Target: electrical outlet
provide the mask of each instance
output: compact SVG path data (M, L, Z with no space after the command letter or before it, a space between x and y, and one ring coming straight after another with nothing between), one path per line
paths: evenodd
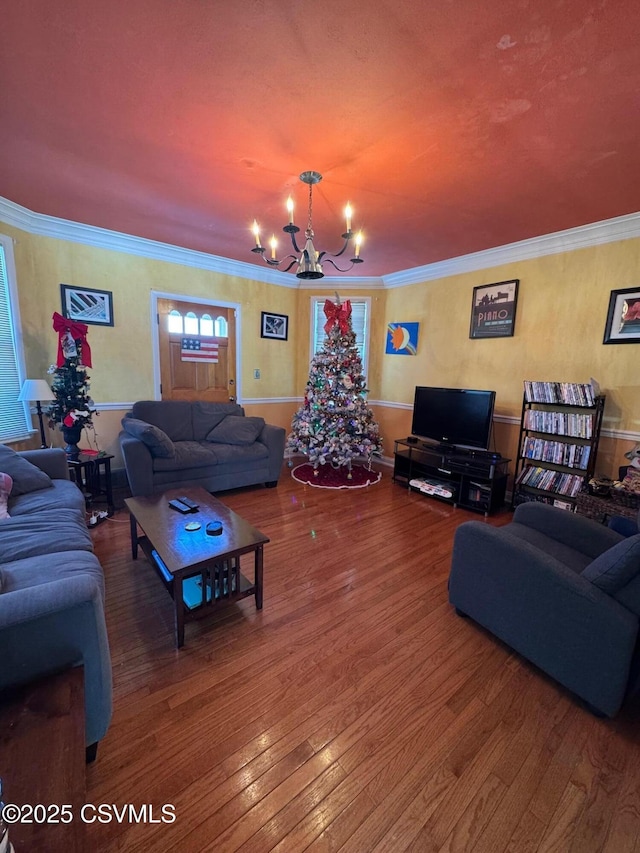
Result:
M254 378L256 379L260 379L261 377L261 373L260 369L255 369L254 372Z

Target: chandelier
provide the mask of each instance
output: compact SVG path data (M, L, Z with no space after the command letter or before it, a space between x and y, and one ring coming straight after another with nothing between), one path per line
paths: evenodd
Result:
M318 252L313 245L314 232L312 225L312 197L313 185L322 181L322 175L315 171L305 171L300 174L299 179L309 186L308 211L308 219L305 234L305 245L301 251L295 238L301 229L293 223L294 204L290 195L286 202L289 219L288 224L283 227L283 231L290 235L293 248L296 254L290 254L281 260L277 260L277 241L274 233L269 242L271 253L269 258L265 256L266 249L262 245L260 239L260 227L255 219L252 228L256 243L251 252L258 253L269 266L278 267L290 259L290 263L282 271L287 272L297 263L296 276L301 279L318 279L324 276L322 263L330 263L338 272L348 272L354 265L364 262L360 257L360 249L363 239L361 230L355 235L351 228L353 210L348 202L345 209L346 231L341 235L345 243L340 251L328 257L326 251ZM350 266L344 269L337 266L333 259L342 256L348 248L354 238L354 254L350 261Z

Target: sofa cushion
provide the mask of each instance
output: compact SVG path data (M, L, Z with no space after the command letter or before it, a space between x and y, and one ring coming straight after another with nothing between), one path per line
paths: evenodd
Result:
M582 577L590 581L604 591L611 594L617 592L640 573L640 533L623 540L602 554L589 564L582 573Z
M143 442L149 449L152 456L160 458L171 458L175 456L175 448L173 442L163 430L156 426L147 422L131 417L124 417L121 422L125 431L129 434Z
M206 440L210 442L237 445L249 445L255 442L265 426L265 420L260 417L244 417L232 415L228 415L206 435Z
M192 418L193 440L197 441L201 441L205 440L208 433L216 426L228 415L242 416L244 412L241 406L236 403L221 403L213 402L195 401L191 404Z
M260 460L268 459L269 453L267 447L259 441L248 445L244 445L214 444L216 455L219 465L237 464L243 471Z
M192 404L187 401L141 401L135 402L132 408L132 417L154 425L164 431L173 442L193 440L193 434L191 408Z
M66 551L64 558L56 561L55 568L52 572L52 562L50 554L43 554L15 560L3 566L3 595L23 590L28 594L28 589L44 584L52 584L51 610L55 610L61 603L55 599L55 581L87 574L92 576L99 585L104 598L104 576L99 562L93 553L85 550Z
M558 560L577 574L581 573L591 562L591 558L585 554L555 539L532 527L515 521L501 528L506 533L530 544L537 548L542 552Z
M85 509L85 499L81 490L74 482L67 480L53 479L51 489L40 490L16 497L12 494L9 499L9 509L11 516L25 515L51 509L64 508L73 509L83 516Z
M10 561L25 559L34 556L45 554L51 555L72 550L83 550L92 551L92 541L83 516L73 509L56 509L44 511L33 515L16 516L0 521L0 563L4 564ZM55 561L66 559L56 556Z
M217 464L218 460L215 447L205 442L184 441L175 443L175 455L170 458L156 458L152 460L153 472L198 468Z
M12 495L15 496L24 494L34 491L52 487L52 481L49 476L5 445L0 445L0 471L8 474L13 478Z

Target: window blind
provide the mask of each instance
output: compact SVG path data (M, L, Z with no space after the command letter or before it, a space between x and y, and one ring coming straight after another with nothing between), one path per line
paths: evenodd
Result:
M363 299L350 299L352 310L351 317L352 327L356 337L356 344L363 366L363 375L367 376L368 344L369 332L368 328L369 312L369 298ZM326 335L324 329L326 318L323 309L326 297L312 297L313 332L311 358L322 348Z
M27 422L25 405L17 400L21 387L15 330L12 313L5 247L0 242L0 442L26 437L32 425Z

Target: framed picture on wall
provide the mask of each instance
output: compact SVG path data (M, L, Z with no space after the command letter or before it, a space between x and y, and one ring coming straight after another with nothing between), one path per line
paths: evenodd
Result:
M640 288L629 288L611 291L603 344L640 343Z
M510 280L486 285L478 286L473 289L472 307L469 337L473 339L505 337L513 336L515 327L515 321L519 280Z
M114 326L112 292L89 288L82 288L61 284L62 315L66 318L87 324L110 326Z
M288 340L288 315L275 314L270 312L261 312L261 337L282 340Z

